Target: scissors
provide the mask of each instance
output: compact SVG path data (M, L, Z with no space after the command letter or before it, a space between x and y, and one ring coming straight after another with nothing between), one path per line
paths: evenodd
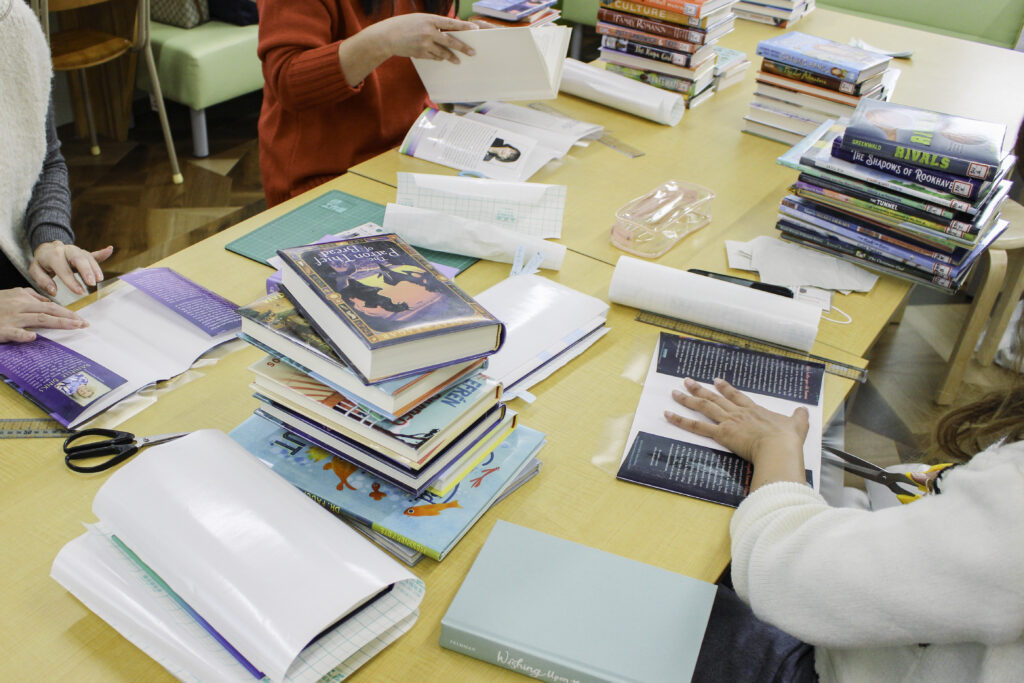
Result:
M844 451L827 446L822 446L822 451L840 459L830 461L848 471L869 480L882 484L891 490L896 495L900 502L905 504L916 500L929 493L935 492L934 485L938 473L942 470L952 466L949 462L933 466L923 472L913 473L892 473L876 465ZM923 481L913 478L913 474L924 475Z
M92 473L105 471L126 460L144 447L169 441L185 436L188 432L172 433L140 438L127 431L98 428L93 428L75 432L67 437L63 444L66 465L73 471L84 473ZM76 461L103 457L110 456L91 465L79 465ZM93 436L106 437L98 440L90 440L86 443L73 444L77 441Z

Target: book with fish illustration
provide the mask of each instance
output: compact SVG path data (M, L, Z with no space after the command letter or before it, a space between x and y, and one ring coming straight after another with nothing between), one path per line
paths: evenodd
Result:
M288 481L335 514L355 519L371 526L374 531L389 537L436 560L441 560L501 494L518 473L529 465L545 440L545 434L520 425L442 497L429 492L413 496L364 470L308 443L274 423L255 415L234 429L229 435Z

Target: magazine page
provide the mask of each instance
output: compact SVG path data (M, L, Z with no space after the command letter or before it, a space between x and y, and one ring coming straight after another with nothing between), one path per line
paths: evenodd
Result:
M307 645L350 611L398 581L420 583L408 571L277 476L224 433L214 430L203 430L147 450L112 475L97 494L92 509L104 525L247 660L273 680L280 681L309 666L327 667L317 675L326 674L338 661L296 661Z
M566 59L560 88L562 92L586 99L673 127L680 122L686 109L685 101L681 95L654 87L570 58Z
M560 159L570 152L576 141L574 137L557 131L540 128L519 122L493 117L489 117L475 111L471 111L463 115L464 119L477 121L486 125L492 125L506 132L533 137L543 146L551 150Z
M589 141L599 138L604 132L603 126L559 115L552 114L529 107L500 102L485 102L472 110L472 113L483 115L491 119L497 119L538 129L563 137L571 138L575 144L588 145Z
M562 64L567 52L572 29L566 26L546 25L541 27L497 28L483 30L450 32L454 37L475 50L473 57L459 53L459 63L413 58L412 62L425 86L431 100L438 103L481 102L489 100L553 99L557 97Z
M789 416L800 405L808 409L809 431L804 443L804 465L814 489L818 489L821 465L822 397L824 365L663 332L653 355L627 441L618 476L627 480L727 505L738 505L749 489L750 466L713 440L678 428L663 417L666 410L697 420L707 420L702 415L679 404L672 397L672 390L682 390L682 379L689 377L714 391L713 379L725 379L759 405Z
M417 120L410 129L400 148L401 153L464 171L472 171L489 178L512 181L525 181L555 156L554 152L540 145L536 139L523 135L509 133L495 127L429 108Z

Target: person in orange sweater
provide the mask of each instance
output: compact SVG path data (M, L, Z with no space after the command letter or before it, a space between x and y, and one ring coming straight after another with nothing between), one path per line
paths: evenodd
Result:
M474 54L468 46L443 31L474 30L477 25L452 18L453 0L261 0L258 51L265 79L263 104L259 124L260 169L268 206L272 206L345 172L348 168L397 145L428 102L426 92L408 56L459 62L457 53Z

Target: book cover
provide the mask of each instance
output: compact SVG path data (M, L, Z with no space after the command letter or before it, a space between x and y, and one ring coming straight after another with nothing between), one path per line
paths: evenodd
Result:
M615 51L668 63L685 68L703 63L711 55L703 54L701 60L694 61L692 53L679 52L666 48L638 42L628 39L606 35L601 38L601 46Z
M706 14L702 17L689 16L681 12L673 11L646 3L632 0L600 0L601 7L674 24L678 26L702 29L707 28L711 23L713 18L717 20L718 12Z
M992 180L1001 164L1005 125L965 118L889 102L865 100L858 105L843 136L842 144L844 149L869 153L913 165L980 180Z
M603 21L598 21L594 30L599 34L665 48L679 52L694 54L710 48L698 43L690 42L666 37Z
M840 92L851 96L860 96L877 87L881 84L881 74L858 83L854 81L823 74L803 68L767 59L762 60L761 70L767 73Z
M531 677L547 681L687 681L692 678L716 591L715 585L500 520L494 526L441 621L440 646Z
M420 467L455 438L500 399L501 388L496 382L475 374L436 394L395 420L365 410L342 394L308 376L276 358L266 356L248 368L255 373L254 389L283 405L363 443L373 449L405 459L414 468Z
M732 30L733 24L731 17L725 21L720 21L715 27L721 25L720 29L714 31L684 26L662 21L626 11L616 11L603 6L598 8L598 19L603 22L641 31L648 34L699 45L708 44L718 37Z
M821 402L824 366L820 363L662 332L654 352L617 476L623 480L730 506L737 506L748 493L752 469L748 463L710 439L677 428L663 417L666 410L698 420L708 419L674 401L670 392L681 387L685 377L710 387L716 378L724 379L757 403L769 409L790 415L797 406L807 407L811 425L804 446L804 462L814 488L818 489L820 473Z
M886 69L892 58L820 37L810 35L795 31L790 31L759 42L755 53L764 58L853 82L860 82Z
M600 58L604 61L641 70L646 70L695 81L699 81L707 77L713 79L714 60L707 60L691 68L678 66L660 60L642 57L605 47L599 47Z
M609 63L605 66L607 71L619 74L655 87L680 93L686 97L690 97L698 92L695 81L643 69L637 69L630 67Z
M229 435L286 480L333 513L363 521L376 531L439 561L445 557L458 541L489 508L503 489L532 458L544 443L544 434L520 425L443 497L428 492L416 497L361 469L297 438L272 422L254 415L233 430Z
M789 28L798 21L802 15L797 15L790 18L776 17L745 9L734 7L732 11L738 19L764 24L778 28Z
M483 15L513 21L519 21L531 15L554 5L557 0L478 0L472 4L473 11Z

